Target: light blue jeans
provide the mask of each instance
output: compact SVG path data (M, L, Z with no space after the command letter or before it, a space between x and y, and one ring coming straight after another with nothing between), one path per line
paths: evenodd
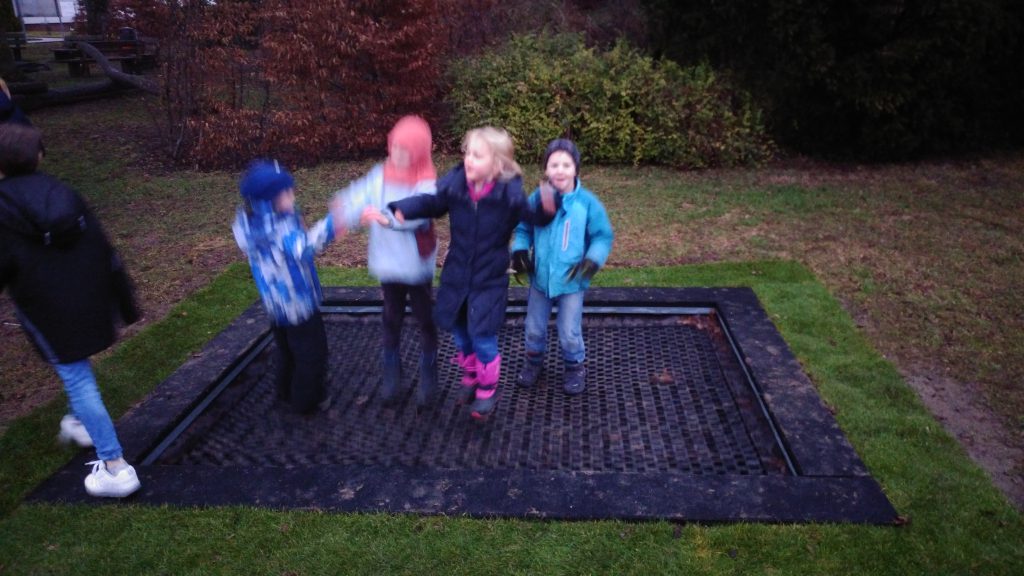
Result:
M528 298L527 311L525 322L525 347L528 354L542 356L546 350L548 323L553 306L557 301L558 307L556 325L563 358L567 363L579 363L585 360L585 347L582 332L582 323L584 291L565 294L550 299L542 292L531 286Z
M62 380L69 400L72 412L82 423L92 439L99 459L104 460L116 460L122 456L122 448L118 440L113 423L102 400L89 359L65 364L52 364Z

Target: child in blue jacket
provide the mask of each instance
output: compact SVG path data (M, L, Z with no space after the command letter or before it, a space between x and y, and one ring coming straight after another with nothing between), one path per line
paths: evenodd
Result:
M439 328L453 333L457 351L455 363L464 369L458 398L463 404L473 398L471 413L474 418L482 420L492 413L496 404L501 362L497 334L504 322L508 291L509 239L516 225L524 219L539 225L549 221L556 209L556 198L550 193L540 196L536 203L528 203L522 188L521 169L513 158L513 142L506 131L491 126L469 130L463 141L464 161L438 180L436 194L420 194L387 205L397 220L449 216L451 239L441 276L434 317Z
M613 242L613 230L605 208L595 195L583 186L579 178L580 152L571 140L557 139L550 142L545 152L543 166L547 182L540 187L550 185L559 193L561 204L552 221L542 227L524 221L516 228L512 246L514 271L529 273L531 287L529 292L525 330L526 361L518 377L518 384L526 388L535 385L542 371L548 321L553 306L557 301L558 311L556 324L565 368L563 387L568 395L582 394L586 384L585 349L581 326L584 295L592 277L607 261ZM530 196L530 204L537 205L540 193L540 188Z
M329 215L307 230L295 204L294 180L291 175L275 161L260 160L253 163L241 179L240 188L243 204L238 210L232 228L239 247L247 255L254 280L269 318L277 350L277 366L276 385L279 399L288 402L300 413L309 413L326 400L324 385L327 369L327 339L319 308L322 294L313 259L335 236L334 218Z

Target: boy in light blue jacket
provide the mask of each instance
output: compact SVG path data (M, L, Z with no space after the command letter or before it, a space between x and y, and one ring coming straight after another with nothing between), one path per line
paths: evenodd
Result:
M547 324L554 304L558 302L557 328L565 369L563 387L568 395L582 394L586 386L585 349L581 326L584 295L592 277L607 261L613 242L613 229L604 206L592 192L584 187L578 177L580 154L572 140L557 139L548 143L543 162L545 181L541 186L551 186L561 195L561 205L550 224L537 226L524 222L517 225L512 245L512 267L518 273L528 272L530 279L530 288L525 325L526 361L518 377L518 385L525 387L533 387L541 375L547 335ZM539 187L529 198L530 203L539 203L540 191Z

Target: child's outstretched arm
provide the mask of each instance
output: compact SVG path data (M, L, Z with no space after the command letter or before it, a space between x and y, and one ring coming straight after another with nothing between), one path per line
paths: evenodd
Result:
M512 255L511 265L518 283L523 284L520 275L524 273L532 277L534 270L529 251L533 245L535 224L522 219L514 230L511 248ZM542 181L539 187L527 198L527 203L532 206L543 206L542 200L542 187L546 186L550 188L548 182ZM552 205L554 202L553 197L551 197Z
M447 198L446 189L439 187L436 194L417 194L401 200L389 203L387 207L400 225L408 222L411 227L417 227L411 221L426 218L438 218L447 213Z
M323 218L307 230L298 229L291 232L283 238L283 247L286 253L299 260L307 256L319 254L335 237L335 226L332 213Z
M424 218L416 219L407 219L403 213L394 213L387 207L377 212L380 219L377 221L383 226L398 230L413 230L424 228L428 225L429 219ZM436 184L434 180L427 180L417 184L414 188L413 194L410 198L423 194L432 195L436 194Z
M376 208L382 193L383 179L383 170L379 165L362 177L336 192L334 198L330 203L330 212L338 221L339 228L350 229L360 226L366 226L372 221L379 221L374 214L375 210L379 214Z
M542 182L536 194L540 200L536 202L532 201L533 195L529 200L524 197L518 206L518 219L522 222L538 226L545 226L553 220L556 212L561 207L562 199L548 183ZM522 197L521 183L519 183L519 193Z

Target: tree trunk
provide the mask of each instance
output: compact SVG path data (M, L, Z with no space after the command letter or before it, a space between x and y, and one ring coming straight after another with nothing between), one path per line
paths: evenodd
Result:
M140 75L128 74L116 69L100 51L90 44L83 42L77 42L76 47L95 61L107 76L103 81L61 89L44 89L42 93L25 94L16 100L25 112L49 106L71 103L137 89L152 94L158 94L159 84L152 79Z
M157 94L159 89L157 83L151 79L140 75L127 74L116 69L100 51L91 45L85 42L76 42L77 48L90 57L97 63L108 77L115 83L136 88L152 94Z

